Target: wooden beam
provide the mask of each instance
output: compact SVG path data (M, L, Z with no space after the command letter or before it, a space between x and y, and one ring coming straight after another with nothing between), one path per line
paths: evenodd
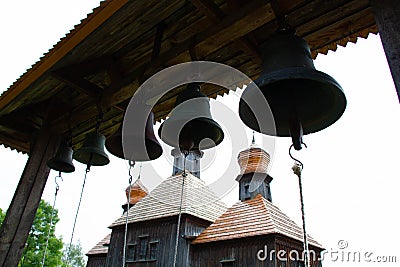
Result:
M106 56L102 56L97 58L93 58L85 61L74 64L69 65L59 69L55 72L62 73L67 73L72 76L80 75L82 77L104 70L106 70L109 66L113 64L113 58L107 55Z
M165 24L162 20L156 27L156 32L155 34L153 47L152 54L152 60L154 60L158 57L160 53L162 40L165 27Z
M208 54L221 48L236 39L239 39L260 26L274 19L270 5L260 1L253 1L243 7L231 16L225 17L211 29L205 29L197 35L195 39L189 39L187 42L181 43L160 54L156 60L136 65L134 71L128 73L124 73L122 78L112 82L109 88L104 88L104 94L101 105L104 110L111 107L115 107L119 110L124 109L119 104L128 100L135 92L139 86L139 79L141 73L145 73L145 77L149 77L160 69L160 67L168 65L168 61L181 58L187 54L189 47L194 47L200 58ZM71 78L60 75L60 79L77 89L91 96L95 96L98 92L99 88L91 86L87 86L83 85L83 81L76 78ZM95 101L89 101L91 102L79 110L79 116L73 116L71 124L75 124L75 122L84 121L93 117L93 105L96 105ZM59 130L67 130L65 125L60 117L57 123L52 125ZM247 50L252 50L251 46L248 41L244 41ZM78 114L74 110L73 114Z
M6 267L13 266L17 266L19 262L35 216L47 179L50 170L46 164L47 160L53 156L59 144L60 137L50 132L48 128L42 128L38 135L36 140L31 148L31 152L9 208L8 208L6 216L0 229L0 266Z
M371 0L371 4L373 8L374 15L376 23L378 27L382 43L390 69L392 76L396 89L399 100L400 102L400 45L400 23L399 25L400 17L400 1L396 0Z
M192 4L200 11L210 19L214 21L214 22L218 22L224 18L225 16L224 12L211 0L191 0Z
M197 49L202 49L199 58L210 51L214 51L222 47L233 40L245 35L252 30L272 20L274 17L269 5L262 4L262 1L254 1L247 5L239 12L234 15L225 18L215 25L215 29L212 31L205 29L202 35L195 39L190 39L186 42L180 44L161 54L155 59L145 64L138 64L134 71L127 73L115 82L113 81L109 88L104 89L104 94L101 105L104 110L111 107L114 107L119 110L123 110L123 105L119 107L119 104L131 98L139 86L139 78L145 73L147 78L155 73L162 66L167 62L180 57L185 54L190 47L194 47L197 55ZM67 79L66 82L89 95L95 95L96 90L92 90L90 86L86 88L72 79ZM92 114L92 109L89 104L80 112L79 118L74 118L80 122L89 119ZM245 39L238 41L242 43L243 50L250 51L258 58L258 62L261 62L261 58L255 50L250 42ZM220 32L223 32L223 38L218 38L221 42L216 42L210 47L204 50L204 46L209 46L212 39L216 39ZM66 129L61 125L56 125L57 129ZM193 45L194 40L196 41Z
M217 23L221 21L225 16L224 12L211 0L191 0L192 4L199 10L205 14L208 18ZM244 52L250 55L256 64L261 64L262 62L261 54L258 50L253 42L244 36L243 36L236 40L235 39L235 44ZM234 12L232 7L230 12ZM235 4L232 1L231 6Z
M102 88L94 84L83 78L83 76L75 75L73 75L70 73L58 71L52 73L52 76L62 82L74 89L75 89L89 96L94 98L98 98L102 92L103 90Z

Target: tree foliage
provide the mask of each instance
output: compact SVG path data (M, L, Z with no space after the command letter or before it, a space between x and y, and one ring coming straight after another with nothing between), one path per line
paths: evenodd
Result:
M55 234L55 226L59 220L57 208L54 210L52 215L52 206L43 200L41 200L25 246L21 260L18 266L22 267L41 266L48 233L49 235L48 246L46 251L45 266L48 267L55 267L59 266L66 267L85 267L85 260L80 243L71 245L69 262L63 261L63 255L66 255L68 251L68 245L64 245L61 238L57 238ZM6 213L0 208L0 226L3 221ZM52 225L51 223L51 219L53 216Z
M1 225L3 221L5 216L5 212L3 212L3 211L0 207L0 225Z
M46 243L47 236L50 230L49 240L46 253L45 266L48 267L58 266L67 267L85 267L85 258L83 254L81 245L78 241L77 245L72 244L69 252L70 256L69 264L63 259L63 255L67 255L68 251L68 245L64 245L61 238L57 238L55 234L56 223L59 221L57 208L52 214L52 206L44 200L41 200L27 240L25 246L20 263L19 262L18 267L22 267L41 266ZM0 207L0 226L3 221L6 214ZM53 221L51 225L50 224L52 215L53 217Z
M66 243L64 252L65 258L70 260L64 260L62 267L84 267L85 265L85 258L83 254L81 245L79 241L76 245L72 243L70 248Z
M55 208L52 215L52 206L43 200L41 200L31 229L24 250L19 267L40 266L42 261L45 249L47 237L49 233L47 252L46 250L45 266L61 266L62 250L63 246L62 239L55 236L55 226L59 220L58 212ZM52 224L50 223L53 216Z

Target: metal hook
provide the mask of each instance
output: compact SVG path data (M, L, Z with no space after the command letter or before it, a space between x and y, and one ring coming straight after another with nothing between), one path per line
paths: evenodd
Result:
M59 173L55 178L55 183L57 188L59 188L59 185L57 181L57 178L60 178L63 183L63 179L61 175L61 172L59 172Z
M299 160L294 157L293 156L291 152L292 148L294 148L294 145L292 144L289 149L289 155L299 166L300 164L301 169L301 171L304 167L303 163ZM303 142L300 143L303 144L307 149L307 145Z
M60 188L58 182L57 183L57 178L58 178L62 179L60 180L63 181L63 178L61 176L61 172L59 172L59 173L55 178L55 182L56 186L55 191L55 196L57 196L59 189Z

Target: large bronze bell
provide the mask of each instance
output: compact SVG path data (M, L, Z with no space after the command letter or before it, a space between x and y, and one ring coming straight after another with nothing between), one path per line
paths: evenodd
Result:
M82 147L75 151L73 155L73 158L78 161L89 166L103 166L109 164L109 159L107 155L104 150L105 140L105 136L95 131L86 135L85 139L83 143Z
M62 142L59 146L57 151L54 157L47 161L47 163L48 167L56 171L66 173L70 173L75 171L75 168L72 161L73 161L72 154L73 156L73 151L71 147L66 142Z
M124 155L124 151L122 143L122 124L116 132L106 140L105 146L110 153L120 158L125 159L136 161L142 161L153 160L158 158L163 154L162 148L156 137L154 133L153 125L154 121L154 115L151 111L146 122L144 138L146 151L140 153L134 149L131 152L125 151L125 154L134 154L132 155ZM127 140L137 139L141 139L140 135L133 133L126 133ZM135 141L140 142L143 140L133 140L132 146Z
M346 99L341 87L332 77L315 69L309 48L305 40L297 36L291 31L277 33L267 41L263 49L263 67L260 77L248 86L243 93L239 105L239 115L243 122L249 127L254 130L268 135L285 136L291 136L296 150L301 149L302 135L319 131L329 126L341 117L346 107ZM268 107L260 107L259 95L256 84L267 101L271 110L275 122L276 132L270 126L260 130L260 125L270 123L265 120L269 117L264 114L255 113L254 110L261 109L268 113Z
M167 144L174 147L179 147L182 151L197 150L204 150L215 146L222 142L224 135L223 131L218 123L214 121L211 115L209 99L206 95L200 92L200 85L196 83L190 83L183 92L178 95L175 103L175 107L172 111L170 117L163 122L159 129L158 133L161 139Z

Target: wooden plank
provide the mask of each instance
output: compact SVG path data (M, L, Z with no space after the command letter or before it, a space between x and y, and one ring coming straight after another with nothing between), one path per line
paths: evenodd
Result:
M137 77L138 73L142 72L141 68L145 68L147 73L146 76L148 77L160 66L168 66L169 61L178 62L184 62L191 59L188 52L189 48L195 46L196 52L199 58L203 57L207 54L217 50L236 39L248 33L248 32L273 19L272 11L268 10L270 6L262 1L252 1L251 3L244 6L237 12L231 16L226 17L219 23L217 23L210 28L208 24L210 23L209 19L202 20L207 24L201 24L201 29L198 34L196 30L189 32L183 30L178 33L185 38L174 36L169 37L170 40L180 40L173 42L178 42L169 49L161 54L158 60L151 62L149 56L144 56L133 61L129 64L135 67L134 71L128 72L123 75L126 77ZM196 29L197 25L193 25L189 29ZM220 32L223 37L217 37ZM211 46L210 49L206 49L205 46ZM211 44L213 38L215 40L214 44ZM235 24L238 20L240 22Z
M59 69L55 72L62 73L66 73L74 76L79 75L83 77L87 75L92 74L99 71L107 69L113 62L113 61L112 57L111 57L107 55L101 57L95 58L91 58L75 64L69 65L60 69Z
M318 49L322 48L329 45L329 44L333 44L334 47L328 47L332 49L336 47L336 42L346 37L372 26L373 25L368 24L371 20L373 16L370 8L367 8L362 11L355 13L344 20L340 20L335 23L333 23L328 26L311 33L311 34L304 36L304 38L308 43L311 50L315 50L319 53Z
M400 43L400 1L396 0L371 0L371 2L373 9L375 20L378 27L382 43L396 89L399 100L400 102L400 62L399 64L400 56L400 49L399 45Z
M326 4L329 2L324 1L325 5L318 5L318 13L314 12L315 16L312 20L306 21L296 28L297 29L296 33L301 37L309 35L322 29L325 29L331 25L336 23L340 21L346 20L355 14L363 11L370 6L368 0L354 1L347 3L342 3L346 1L335 1L336 5L334 6ZM307 8L312 8L311 6Z
M74 76L69 73L66 73L57 71L52 73L52 76L57 79L74 89L75 89L89 96L94 98L98 98L101 93L102 93L103 89L96 85L86 80L82 77L78 76Z
M202 12L214 22L220 22L225 16L224 12L211 0L192 0L192 3ZM253 42L244 36L243 36L238 39L234 41L242 51L250 55L257 65L262 63L262 62L260 53L256 47ZM193 48L193 52L197 49ZM235 10L230 12L237 12ZM196 58L198 58L197 53L196 54Z
M43 190L45 186L50 169L48 168L46 163L49 158L53 156L60 141L60 137L53 134L47 128L43 128L39 133L35 143L31 148L31 154L26 165L5 218L0 230L0 266L17 266L20 259L40 201Z
M161 45L163 37L164 29L165 29L165 25L163 21L162 21L156 26L156 30L155 34L153 47L152 54L152 60L154 60L158 57L160 53Z
M197 39L201 41L194 46L199 57L201 58L217 50L231 42L247 34L253 30L273 20L275 17L269 4L261 6L255 7L251 4L244 6L244 7L234 15L227 17L214 27L198 35Z

